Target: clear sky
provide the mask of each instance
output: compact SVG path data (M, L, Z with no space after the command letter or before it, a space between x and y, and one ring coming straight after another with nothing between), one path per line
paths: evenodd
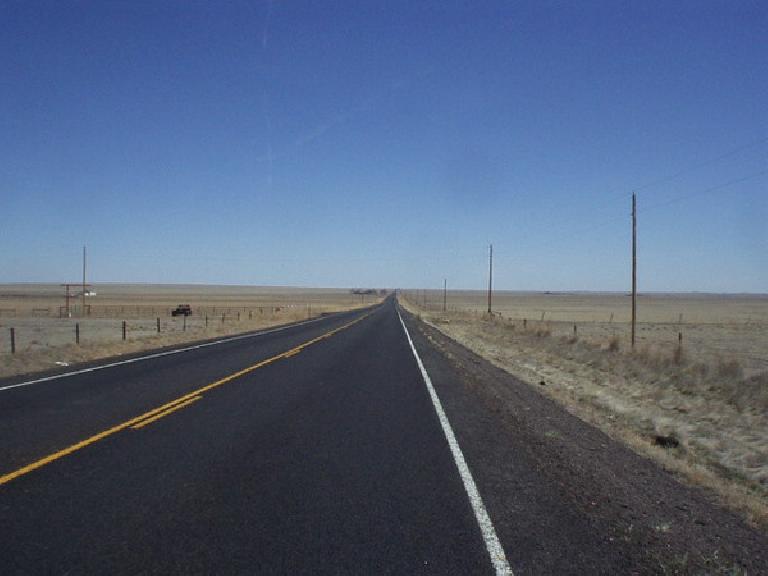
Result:
M639 290L768 291L768 5L764 1L606 2L374 2L2 1L0 7L0 282L77 280L83 243L88 245L92 282L181 282L337 286L439 287L483 288L489 241L494 243L496 287L504 289L573 290L624 290L630 286L630 192L639 191Z

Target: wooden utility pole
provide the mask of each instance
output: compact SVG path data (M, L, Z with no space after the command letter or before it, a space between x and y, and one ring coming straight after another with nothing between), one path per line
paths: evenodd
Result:
M85 316L86 306L86 247L84 244L83 249L83 263L82 286L82 305L81 316Z
M443 296L443 312L447 312L447 279L444 279Z
M487 311L489 315L492 314L492 289L493 267L493 248L491 243L489 246L489 275L488 286L487 305L488 303Z
M634 349L636 337L636 321L637 283L637 220L636 197L636 193L633 193L632 198L632 309L631 332L631 345Z

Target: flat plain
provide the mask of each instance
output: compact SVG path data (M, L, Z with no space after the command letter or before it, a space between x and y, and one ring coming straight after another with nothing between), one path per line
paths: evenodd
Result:
M85 315L81 288L73 286L68 315L64 287L54 284L0 284L0 377L34 372L115 355L252 330L313 318L325 314L369 305L380 300L377 296L352 294L350 290L282 287L122 284L98 284L89 289L95 294L85 297ZM189 317L170 315L179 304L189 304L193 311ZM14 331L16 354L11 353L11 327ZM126 326L126 337L123 341L123 321ZM79 329L79 345L74 341Z
M768 372L768 295L670 294L639 294L636 347L651 353L673 353L679 344L679 334L682 334L682 348L690 359L706 362L737 362L747 377ZM615 339L619 347L628 347L630 339L631 297L627 294L605 293L555 293L495 291L492 298L493 313L522 326L524 321L532 328L550 331L553 336L572 336L574 324L580 339L604 345ZM446 301L448 311L483 315L487 310L487 293L483 291L448 291ZM423 309L435 312L442 311L443 295L439 290L406 291L408 299Z

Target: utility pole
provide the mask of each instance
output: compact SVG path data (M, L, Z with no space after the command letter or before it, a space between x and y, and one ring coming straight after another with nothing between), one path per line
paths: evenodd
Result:
M493 248L491 243L489 246L489 270L488 291L487 302L488 306L487 311L489 315L492 314L492 288L493 266Z
M444 279L443 296L443 312L446 312L447 308L447 279Z
M634 349L636 336L636 311L637 289L637 220L636 197L636 193L633 193L632 198L632 309L631 332L631 345Z
M86 247L84 244L83 249L83 266L82 289L82 305L81 316L85 316L86 306L85 302L86 294Z

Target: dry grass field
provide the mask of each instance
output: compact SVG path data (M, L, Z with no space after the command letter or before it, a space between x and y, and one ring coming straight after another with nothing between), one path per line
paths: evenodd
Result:
M86 313L82 314L82 298L73 298L70 304L71 315L65 314L65 292L61 286L48 284L0 284L0 376L30 373L84 361L228 334L232 334L301 320L327 313L368 305L380 299L369 295L362 297L340 289L312 289L267 287L180 285L135 285L105 284L92 287L95 295L86 297ZM179 304L189 304L194 313L185 320L182 316L172 317L170 312ZM11 355L10 328L15 328L16 353ZM75 325L79 325L80 343L75 343ZM124 320L126 324L126 338L124 342L122 330ZM161 332L156 331L159 317Z
M768 371L768 295L641 294L638 298L637 348L650 353L673 354L678 346L678 333L683 334L683 349L688 359L710 363L737 362L747 377ZM599 344L615 341L619 347L628 347L630 336L631 301L629 295L620 294L495 292L493 296L493 312L522 325L524 319L531 328L550 331L553 336L572 336L575 323L579 339ZM447 300L447 310L483 314L487 309L487 294L481 291L450 291ZM408 292L410 301L429 311L442 311L442 292L436 291Z
M443 313L441 291L401 293L401 302L438 329L565 405L568 409L697 483L716 489L730 505L744 511L762 523L768 521L768 296L644 295L639 298L637 342L634 351L630 348L630 299L627 295L494 293L494 314L489 316L484 292L448 292L448 311Z

